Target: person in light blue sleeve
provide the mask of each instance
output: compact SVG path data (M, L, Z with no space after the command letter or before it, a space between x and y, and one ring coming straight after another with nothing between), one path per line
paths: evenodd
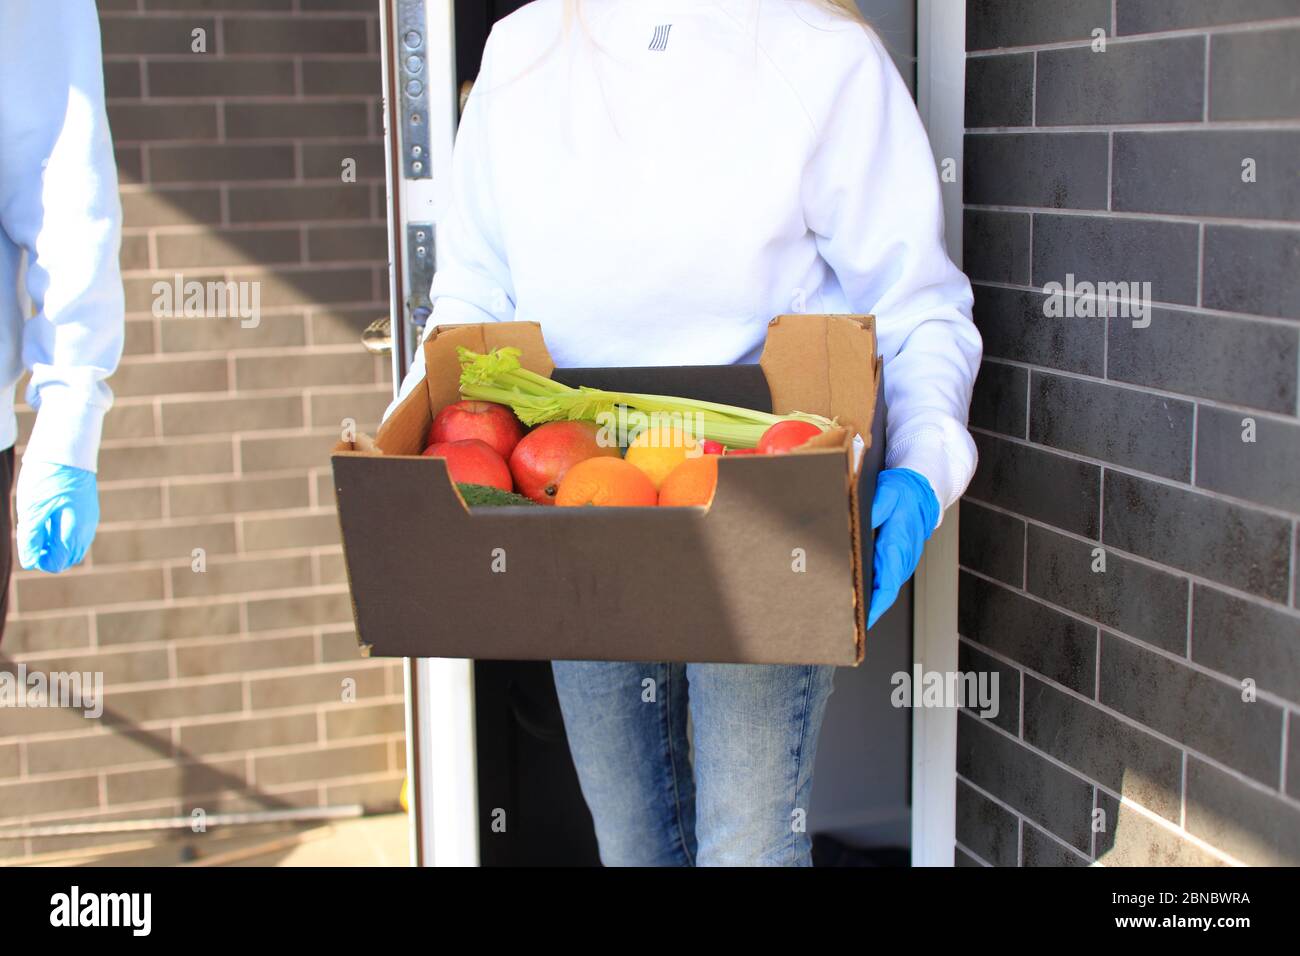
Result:
M113 401L106 380L116 368L124 343L124 298L118 263L121 223L116 171L105 107L99 27L93 0L6 0L0 10L0 449L0 481L6 493L12 487L17 424L14 411L15 387L26 369L31 372L25 398L38 412L17 479L17 549L20 566L58 573L82 561L93 539L99 517L96 469L103 417ZM7 507L0 536L0 575L6 586L11 569ZM3 630L4 597L0 597L0 636Z

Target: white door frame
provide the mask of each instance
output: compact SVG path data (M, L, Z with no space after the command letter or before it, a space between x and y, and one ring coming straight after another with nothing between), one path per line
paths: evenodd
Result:
M941 170L950 162L956 181L942 183L946 240L950 256L960 268L962 251L962 184L965 76L965 3L955 0L917 0L917 104ZM950 866L954 865L956 778L957 710L919 707L912 711L912 836L911 857L913 866ZM958 577L958 507L947 510L942 523L929 542L915 576L913 598L913 657L923 672L955 673L958 669L957 609Z
M413 866L475 866L479 861L473 666L472 660L408 659L405 673L407 766L410 777L410 841ZM385 127L394 133L385 137L390 207L397 211L390 234L390 287L394 337L406 337L393 351L395 393L406 370L398 365L417 347L406 319L406 253L404 242L408 223L438 222L448 202L447 188L457 113L454 0L424 0L426 74L432 96L429 108L431 178L405 179L397 153L405 149L399 117L403 95L396 85L394 54L397 0L380 0ZM954 162L958 182L943 185L947 246L954 261L961 265L961 173L964 123L965 4L957 0L917 0L917 100L936 157ZM951 866L954 862L957 715L955 709L917 708L912 713L912 862L914 866ZM958 665L957 616L957 508L952 508L929 543L914 580L913 656L925 671L956 672Z
M399 0L380 0L385 134L385 149L390 217L389 246L390 312L393 336L393 383L395 395L419 337L407 317L408 225L439 222L448 204L452 147L457 115L454 13L453 0L424 0L424 34L414 47L406 41L406 29L399 23ZM405 660L406 734L411 863L415 866L473 866L479 863L475 729L472 660L409 659ZM427 115L420 119L428 127L428 176L408 179L402 161L409 147L404 139L403 110L409 110L397 58L422 57L421 71L429 96ZM435 227L433 249L437 249Z

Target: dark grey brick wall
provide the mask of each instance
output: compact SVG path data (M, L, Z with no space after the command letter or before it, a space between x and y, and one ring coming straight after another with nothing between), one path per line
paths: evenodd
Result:
M1300 490L1300 0L968 0L964 255L987 353L970 415L982 462L961 509L960 666L1000 674L1001 713L989 721L965 711L959 718L957 856L960 865L1300 864L1300 607L1297 603ZM1151 283L1147 316L1055 310L1051 283L1067 284Z

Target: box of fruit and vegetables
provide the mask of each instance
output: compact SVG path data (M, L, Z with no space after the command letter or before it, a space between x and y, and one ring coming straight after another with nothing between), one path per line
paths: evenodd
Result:
M879 364L872 316L793 314L773 318L758 365L555 369L539 324L518 322L436 327L424 340L426 375L371 438L363 435L336 445L331 459L358 640L369 655L422 657L856 664L862 659L870 584L870 536L858 502L870 502L884 451Z

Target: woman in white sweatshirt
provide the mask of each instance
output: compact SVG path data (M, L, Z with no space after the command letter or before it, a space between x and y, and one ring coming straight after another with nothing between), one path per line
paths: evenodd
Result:
M538 0L495 24L457 134L450 210L439 228L439 258L430 323L539 320L557 366L699 365L756 362L770 317L791 311L873 313L886 370L887 455L871 517L877 531L872 623L914 570L924 541L970 480L977 457L965 423L982 344L970 318L970 284L945 254L936 164L907 88L850 0ZM800 822L808 804L817 737L832 683L832 667L556 661L553 668L573 756L606 865L809 865L811 842ZM402 395L424 376L419 353ZM694 762L688 757L687 709L694 721ZM647 677L659 688L653 703L642 700Z

